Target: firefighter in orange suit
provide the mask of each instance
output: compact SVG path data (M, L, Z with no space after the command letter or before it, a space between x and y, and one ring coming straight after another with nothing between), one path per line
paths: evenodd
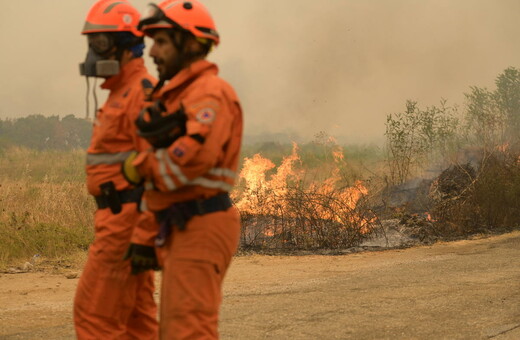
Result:
M146 149L150 145L137 135L134 122L144 105L147 94L151 93L156 81L146 70L142 56L144 46L142 33L137 30L140 14L126 0L100 0L93 5L89 12L82 32L87 37L89 48L85 62L80 65L81 74L90 77L98 77L106 79L100 87L109 90L108 99L97 113L93 126L93 133L87 155L87 190L96 199L97 209L94 216L95 230L95 239L89 250L88 258L78 284L74 302L74 321L77 339L156 339L158 335L157 308L153 298L154 290L153 271L143 271L136 267L132 276L130 263L122 258L129 247L130 241L136 222L142 214L137 208L144 189L129 184L121 174L122 163L131 152ZM134 257L146 260L155 256L154 249L137 243L130 250ZM149 219L154 217L147 212Z
M154 104L142 111L136 123L139 133L154 147L126 160L124 170L127 178L136 184L144 180L145 189L143 207L155 213L159 226L159 234L155 241L164 257L160 306L160 339L218 339L218 313L222 298L221 290L224 277L238 246L240 231L239 213L232 205L229 195L236 177L242 134L242 113L238 98L231 86L218 76L217 66L204 59L213 46L220 42L213 20L205 7L198 1L167 0L151 7L140 23L144 33L155 41L150 51L158 70L160 89L156 94Z

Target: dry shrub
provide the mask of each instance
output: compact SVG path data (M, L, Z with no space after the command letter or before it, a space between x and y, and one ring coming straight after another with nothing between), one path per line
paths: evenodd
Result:
M359 181L358 185L339 188L313 185L309 186L297 185L290 186L281 194L273 190L259 191L253 196L255 211L241 210L242 224L241 247L245 248L262 249L316 249L321 248L332 249L353 247L358 245L364 240L371 236L375 229L377 222L375 215L368 206L366 196L366 190Z
M454 166L446 170L436 181L437 185L433 190L434 204L432 211L432 216L444 234L465 234L478 232L508 229L520 226L520 160L518 152L492 152L483 155L479 165L475 168L467 164Z
M245 158L238 185L232 196L242 217L241 247L248 249L299 249L342 248L356 246L373 232L376 221L374 213L368 208L366 187L352 175L348 163L344 159L343 148L332 141L324 149L327 154L317 153L322 159L319 167L313 170L302 166L302 161L298 153L298 146L294 143L291 155L284 158L277 168L272 161L257 154L250 158Z
M520 226L520 158L518 154L504 154L492 155L485 160L479 172L479 177L475 184L474 194L472 198L474 206L478 207L478 211L481 221L490 228L508 228L516 226Z

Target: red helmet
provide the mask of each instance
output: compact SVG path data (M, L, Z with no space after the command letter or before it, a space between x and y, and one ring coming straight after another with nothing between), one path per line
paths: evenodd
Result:
M146 34L147 30L163 28L179 28L188 31L193 34L196 38L207 39L218 45L220 40L216 28L215 24L207 8L199 0L165 0L158 5L150 4L147 12L139 24L139 28Z
M91 8L86 18L84 27L81 33L84 34L106 32L130 32L139 38L144 35L137 28L141 14L126 0L98 0Z

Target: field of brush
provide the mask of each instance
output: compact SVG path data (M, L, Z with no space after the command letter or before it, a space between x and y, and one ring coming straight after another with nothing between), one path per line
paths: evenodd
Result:
M33 261L35 257L55 260L72 261L83 256L93 238L93 214L96 208L93 199L88 195L85 185L85 152L82 148L71 151L36 150L18 147L0 149L0 269ZM379 148L373 146L344 148L337 146L332 140L304 145L265 143L243 147L243 164L249 164L249 171L243 173L232 196L246 219L258 214L268 219L284 211L266 211L270 200L261 205L254 201L269 196L271 200L286 195L289 188L302 188L301 183L315 183L328 181L329 189L315 187L313 191L324 190L323 195L332 194L332 190L344 191L347 182L352 183L360 180L366 166L375 164L381 160ZM245 230L243 240L255 246L266 246L266 237L251 238L252 232ZM295 234L297 230L287 225L279 225L284 228L284 237L274 238L278 242L287 242L288 232ZM279 234L272 226L262 226L261 236ZM288 210L285 214L295 214ZM346 165L350 157L350 166ZM320 209L312 206L308 209Z
M424 178L424 169L415 168L410 180L393 183L389 178L396 161L377 146L338 145L333 138L323 136L312 142L300 145L294 144L262 143L243 146L239 177L231 196L241 215L242 223L241 252L270 252L338 250L356 247L384 230L385 221L392 219L422 241L431 242L448 237L463 237L472 233L499 232L520 226L520 158L518 152L506 146L478 152L478 163L452 162L432 178ZM31 264L35 259L59 262L66 265L80 264L93 237L94 200L87 193L85 183L85 150L77 149L70 151L36 150L19 147L0 148L0 270Z

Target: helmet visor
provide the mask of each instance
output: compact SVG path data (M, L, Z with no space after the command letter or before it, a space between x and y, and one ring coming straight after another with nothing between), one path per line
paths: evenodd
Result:
M112 36L108 34L104 33L92 33L87 35L88 43L89 47L95 52L100 55L103 55L110 51L115 46L115 42Z
M172 26L177 28L181 28L181 26L166 15L163 10L156 5L151 2L147 7L144 13L145 13L140 21L138 26L138 30L146 30L146 26L150 25L163 24L165 25L165 28Z

